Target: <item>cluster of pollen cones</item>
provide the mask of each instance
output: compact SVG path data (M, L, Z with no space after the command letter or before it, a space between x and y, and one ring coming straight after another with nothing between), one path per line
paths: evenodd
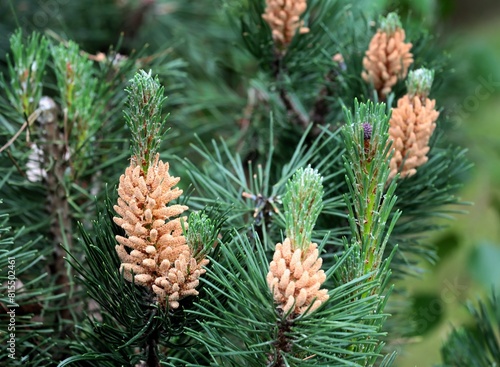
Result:
M389 33L380 28L371 40L369 47L365 54L363 61L363 66L365 70L362 73L362 77L367 83L372 83L380 98L384 99L391 91L392 87L396 84L398 80L402 80L406 77L409 67L413 61L413 56L411 51L412 43L405 43L405 31L401 28L396 28L393 32Z
M309 31L308 27L303 27L303 22L300 18L307 8L306 0L266 0L266 8L262 17L269 25L272 31L272 35L275 43L284 47L290 44L297 31L301 34L308 33Z
M401 178L410 177L416 173L416 168L422 165L428 161L429 143L430 138L436 126L435 122L440 114L435 108L435 100L431 100L427 97L432 81L432 76L428 85L417 93L408 93L397 101L397 106L392 109L392 116L390 122L389 135L392 145L393 155L390 162L390 170L389 179L394 178L399 171ZM408 70L413 61L413 56L410 51L412 47L412 43L405 43L405 32L396 14L390 13L371 40L363 60L363 68L362 77L366 82L371 83L378 94L379 98L385 100L398 80L404 80L408 74ZM426 72L420 72L407 77L418 84L419 80Z
M311 243L306 251L299 249L294 249L290 240L287 238L281 243L277 244L267 277L267 282L275 301L285 314L291 311L291 315L296 315L314 311L324 302L329 298L326 289L319 289L326 278L324 271L320 270L322 263L317 247L316 243Z
M389 135L393 145L394 153L390 162L390 179L400 172L402 178L411 176L416 173L416 168L426 163L428 159L427 154L430 148L429 143L430 138L436 126L436 121L440 113L435 110L435 101L428 98L417 95L411 96L407 94L398 100L397 107L393 108L390 122Z
M202 267L208 264L208 259L194 259L184 236L181 221L185 219L177 217L189 208L182 205L176 205L166 206L169 202L177 198L182 194L182 190L173 187L179 182L179 178L170 176L168 163L163 163L158 156L145 173L142 168L134 159L120 178L118 190L119 198L114 208L118 216L113 218L115 223L125 231L126 236L115 236L118 243L116 250L122 263L120 268L126 279L140 285L151 288L160 303L174 309L179 307L179 300L191 295L198 295L196 288L199 283L199 278L206 270Z

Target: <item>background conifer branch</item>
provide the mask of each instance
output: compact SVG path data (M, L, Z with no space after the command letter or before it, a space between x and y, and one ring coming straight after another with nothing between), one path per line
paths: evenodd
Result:
M22 232L18 232L15 236L11 236L11 229L8 216L3 213L0 217L0 280L1 297L0 302L0 312L1 316L0 325L3 331L0 337L0 341L5 344L4 352L0 360L7 361L13 366L20 366L27 363L34 366L44 366L51 362L51 351L55 344L53 329L43 321L44 308L48 306L48 301L53 297L54 287L44 287L49 274L41 271L37 277L31 277L29 273L33 268L41 269L44 257L50 255L50 248L40 252L36 248L41 238L21 244ZM11 333L16 335L14 344L10 345ZM23 358L7 358L8 353L18 357L22 354ZM4 204L0 200L0 206Z
M472 365L480 367L493 366L499 363L500 359L500 307L498 295L494 289L488 298L481 300L475 306L471 302L467 302L467 307L468 311L473 317L472 325L462 326L453 330L446 341L441 350L444 362L443 366L464 365Z

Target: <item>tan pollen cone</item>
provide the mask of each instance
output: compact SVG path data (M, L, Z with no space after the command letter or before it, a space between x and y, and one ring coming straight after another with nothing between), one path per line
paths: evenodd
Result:
M416 168L426 163L428 159L427 154L430 148L429 143L430 138L436 126L436 121L440 113L435 110L435 100L431 100L417 95L411 97L407 94L398 100L397 106L393 109L390 121L389 134L390 139L393 143L392 148L394 152L390 162L390 174L389 178L392 179L400 170L402 178L411 176L416 173Z
M306 0L266 0L266 8L262 17L269 25L272 31L272 35L275 43L281 47L286 48L291 42L297 32L301 34L308 33L309 31L308 27L303 27L303 22L300 18L307 8L307 4Z
M116 250L122 263L120 269L127 280L149 288L156 294L160 303L175 308L179 306L179 300L190 295L198 295L196 288L199 282L199 276L205 272L203 266L207 264L209 260L203 259L198 262L192 255L183 233L180 215L189 207L182 205L173 205L167 206L169 202L177 198L182 194L182 190L174 187L181 179L169 175L169 165L160 161L158 154L146 173L142 169L133 159L123 175L121 175L118 189L119 199L114 208L118 216L113 218L114 222L125 231L126 236L115 236L118 243Z
M406 78L409 66L413 63L413 56L411 52L412 44L404 42L405 38L405 31L401 28L397 28L394 32L388 33L380 29L376 33L371 40L367 51L363 60L364 71L362 73L362 78L368 83L372 83L380 98L384 99L391 91L393 86L400 80Z
M314 311L325 301L329 298L326 289L319 289L326 278L324 271L320 270L322 263L317 247L316 243L311 243L308 249L304 252L300 249L293 249L291 242L288 238L282 243L277 244L267 277L267 282L277 304L286 313L292 310L292 314L301 314Z

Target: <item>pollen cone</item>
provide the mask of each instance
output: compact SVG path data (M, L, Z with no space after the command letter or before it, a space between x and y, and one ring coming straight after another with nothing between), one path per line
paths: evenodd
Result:
M182 194L182 190L173 187L179 182L179 178L170 176L168 163L163 163L158 156L145 173L133 158L131 164L120 178L118 190L119 197L114 209L118 215L113 218L114 222L125 231L125 236L115 236L118 243L116 250L122 263L120 269L127 280L149 288L156 294L159 302L164 305L168 302L170 308L178 308L179 300L190 295L198 295L196 288L199 282L198 278L206 271L202 267L209 262L205 259L194 259L183 234L180 215L189 208L183 205L173 205L167 206L169 202L177 198Z
M393 143L392 148L394 152L390 162L390 174L389 178L391 179L401 170L401 178L411 176L416 173L416 168L426 163L428 159L427 154L429 151L429 140L436 126L436 121L440 113L435 110L435 101L428 98L417 95L411 96L407 94L398 100L397 107L393 109L390 122L389 133L390 139Z
M307 5L306 0L266 0L266 6L265 13L261 16L269 25L272 31L272 35L275 42L280 48L286 48L291 42L297 31L301 34L308 33L309 29L303 26L303 21L300 20L301 15L305 12Z
M397 81L405 78L409 67L413 61L413 56L411 51L412 43L405 43L405 30L399 27L391 32L380 29L377 32L372 38L363 60L364 71L362 73L362 78L368 83L372 83L378 94L380 99L385 99Z
M277 244L267 277L267 282L277 304L286 313L292 310L292 314L301 314L314 311L325 301L329 298L326 289L319 289L326 278L324 271L320 270L322 263L317 247L316 243L311 243L306 251L299 249L293 249L291 242L288 238L282 243Z

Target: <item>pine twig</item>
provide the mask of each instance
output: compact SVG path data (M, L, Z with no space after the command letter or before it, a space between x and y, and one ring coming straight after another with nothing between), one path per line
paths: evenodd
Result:
M292 344L289 339L288 335L291 331L293 320L287 318L278 322L278 337L275 344L276 350L276 357L274 360L272 355L269 356L270 362L269 367L284 367L288 364L284 360L282 353L290 353L292 348Z
M296 106L285 89L281 84L282 80L282 69L281 62L284 55L282 52L275 50L275 55L272 66L272 70L276 81L280 84L278 88L279 88L279 96L285 107L289 115L293 118L293 122L297 123L305 129L306 129L310 122L309 117L304 115Z
M69 204L66 189L63 183L66 172L69 167L69 161L66 157L66 148L57 121L58 111L56 103L51 98L45 97L46 107L42 112L39 118L40 123L44 124L47 142L43 147L47 161L52 160L53 164L47 172L46 184L48 189L46 209L51 218L50 231L54 244L54 249L52 261L49 267L49 272L56 280L58 286L57 291L60 294L69 294L70 290L70 281L66 271L66 264L64 258L65 253L60 244L66 243L69 249L73 248L72 243L71 217ZM68 308L63 308L60 312L61 319L66 320L71 320L71 314Z
M158 354L157 346L158 344L159 334L158 329L153 330L148 337L146 344L147 356L147 366L150 367L160 367L160 360ZM152 313L156 314L154 316L157 314L157 310L155 308Z
M315 125L311 132L313 136L317 136L321 131L317 126L324 126L326 123L326 118L330 110L328 99L334 96L334 93L338 86L337 81L339 74L338 70L336 68L332 68L325 76L325 82L318 94L318 96L312 109L310 112L309 117L310 121ZM344 60L336 60L335 55L333 60L338 62L338 64L341 68L345 68Z
M282 101L285 107L289 114L296 121L293 121L297 123L305 129L306 129L310 122L309 117L301 113L296 106L284 88L280 88L280 92L279 94Z
M19 136L24 130L27 127L31 126L36 120L40 115L41 111L42 110L38 109L33 112L23 124L21 127L14 135L4 146L0 147L0 153L4 150L8 148L11 144L15 142Z

